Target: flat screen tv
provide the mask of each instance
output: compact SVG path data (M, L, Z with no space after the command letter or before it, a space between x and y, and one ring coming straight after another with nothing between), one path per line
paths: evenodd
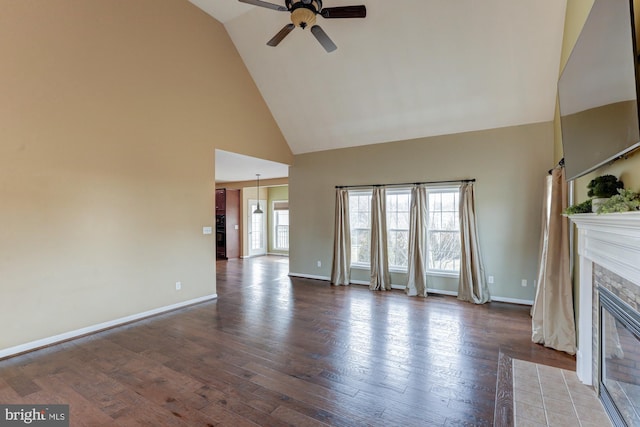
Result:
M638 114L638 61L633 0L595 0L592 8L559 80L558 89L566 179L572 180L622 156L626 153L640 146L640 130Z

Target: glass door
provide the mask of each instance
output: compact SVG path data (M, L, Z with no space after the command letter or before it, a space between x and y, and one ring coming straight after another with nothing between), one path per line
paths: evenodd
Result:
M257 207L257 200L249 200L248 203L249 210L248 211L248 228L249 250L249 256L266 255L266 220L267 214L266 210L267 208L266 201L260 199L260 207L263 213L254 213Z

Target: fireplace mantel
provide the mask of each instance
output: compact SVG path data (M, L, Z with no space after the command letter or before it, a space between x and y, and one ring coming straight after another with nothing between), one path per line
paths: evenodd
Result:
M579 280L578 321L578 348L576 356L577 364L576 369L579 379L586 384L593 385L592 365L597 354L593 354L592 348L593 326L593 263L597 264L640 286L640 212L628 212L624 213L602 214L582 214L569 216L570 220L575 223L578 229Z

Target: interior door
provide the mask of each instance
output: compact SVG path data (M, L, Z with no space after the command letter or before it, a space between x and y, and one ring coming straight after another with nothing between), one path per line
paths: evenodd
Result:
M265 200L260 200L260 206L263 213L259 214L253 213L257 207L257 200L248 200L248 228L249 250L249 256L266 255L266 230L267 206Z

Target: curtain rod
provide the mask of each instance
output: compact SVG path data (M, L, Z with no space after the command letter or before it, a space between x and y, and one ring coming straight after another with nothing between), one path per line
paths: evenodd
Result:
M387 184L351 185L339 186L335 186L336 189L355 188L363 188L380 187L403 186L417 185L426 184L450 184L463 183L474 182L477 180L475 179L452 180L444 181L416 182L407 183Z
M549 175L553 173L551 172L556 168L563 168L565 165L564 157L563 157L554 168L550 169L548 172Z

